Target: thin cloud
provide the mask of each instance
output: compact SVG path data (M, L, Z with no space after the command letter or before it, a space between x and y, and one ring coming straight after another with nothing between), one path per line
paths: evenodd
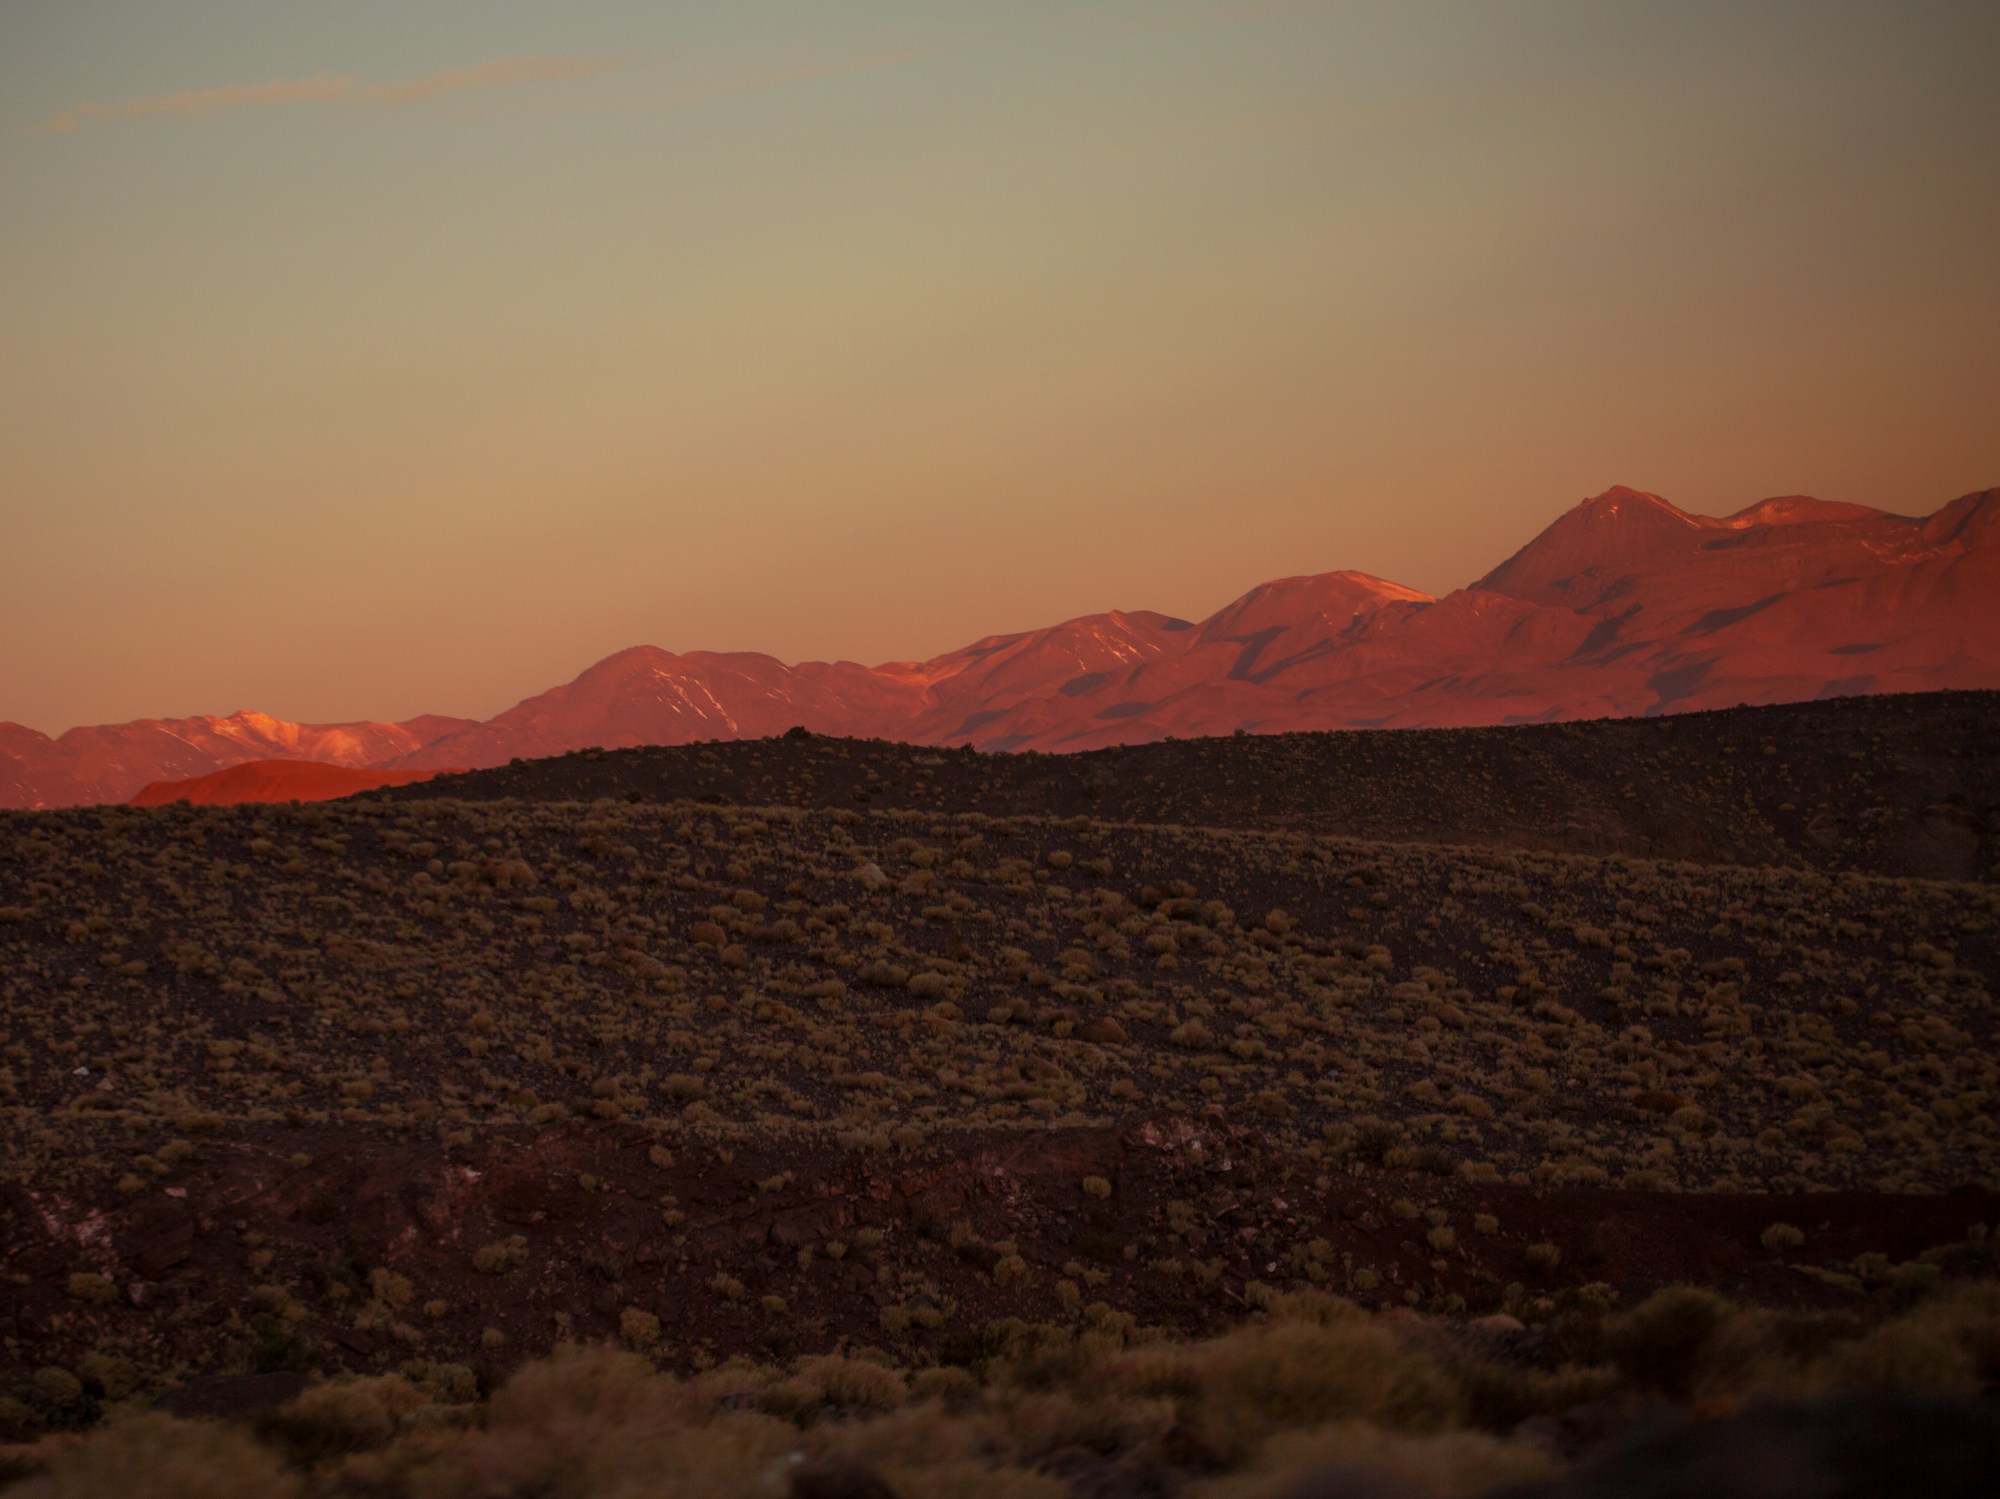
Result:
M309 102L336 102L351 97L355 86L353 78L323 73L296 80L275 80L262 84L229 86L168 95L141 97L114 103L84 103L72 107L42 123L39 129L47 133L71 133L87 124L150 117L199 117L235 108Z
M419 102L461 92L530 83L567 81L599 76L613 70L617 64L609 59L525 58L495 60L459 69L441 70L415 79L358 88L352 97L356 104L399 104Z
M462 68L441 70L406 80L367 84L350 75L323 72L306 77L142 97L110 103L81 103L52 116L37 128L44 133L72 133L90 124L153 118L197 118L236 109L297 104L333 104L358 107L403 105L482 89L587 78L610 72L617 66L614 60L549 57L525 57L494 60Z

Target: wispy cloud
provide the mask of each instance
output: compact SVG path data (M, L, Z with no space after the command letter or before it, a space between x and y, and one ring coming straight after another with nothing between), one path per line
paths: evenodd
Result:
M414 78L367 84L351 75L320 72L309 77L220 87L104 103L84 103L73 106L39 124L44 133L71 133L92 124L155 118L196 118L236 109L301 104L329 104L359 107L410 104L464 92L533 83L573 80L601 75L617 67L614 60L549 57L525 57L493 60L460 68L440 70Z
M566 81L602 75L617 67L614 60L529 57L491 61L457 69L441 70L418 78L357 88L352 101L358 104L399 104L424 101L450 94L488 88L540 82Z

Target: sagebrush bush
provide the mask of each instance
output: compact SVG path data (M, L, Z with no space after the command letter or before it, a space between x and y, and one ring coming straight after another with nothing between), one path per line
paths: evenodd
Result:
M1239 1460L1276 1429L1358 1419L1411 1434L1436 1431L1451 1425L1463 1409L1459 1387L1446 1371L1381 1325L1359 1316L1324 1322L1286 1319L1245 1327L1189 1352L1191 1392L1182 1401L1185 1420L1207 1448L1227 1460Z
M258 1444L246 1430L213 1422L190 1422L150 1413L118 1418L92 1432L73 1446L57 1449L44 1473L8 1491L20 1499L303 1499L306 1489L300 1476L286 1467L278 1453Z
M1639 1388L1681 1401L1690 1398L1706 1357L1718 1336L1737 1318L1737 1310L1720 1294L1701 1288L1678 1286L1658 1291L1628 1312L1607 1320L1604 1327L1605 1349L1621 1374Z
M1954 1284L1898 1315L1781 1311L1742 1306L1696 1288L1671 1288L1610 1316L1608 1288L1583 1288L1544 1324L1554 1349L1565 1317L1590 1325L1574 1344L1610 1361L1596 1366L1521 1366L1470 1329L1405 1314L1374 1316L1328 1292L1285 1294L1251 1285L1251 1319L1220 1335L1186 1342L1095 1303L1071 1327L1009 1320L986 1326L976 1366L907 1370L872 1351L806 1356L781 1369L736 1359L681 1377L622 1347L568 1345L517 1370L481 1408L469 1368L417 1359L399 1375L335 1379L311 1387L254 1428L128 1415L78 1440L62 1436L14 1453L33 1478L17 1491L33 1499L75 1499L102 1493L137 1499L469 1499L633 1499L784 1494L789 1481L860 1484L855 1491L1051 1499L1068 1491L1058 1475L1085 1453L1115 1464L1159 1465L1203 1499L1262 1499L1314 1482L1387 1486L1391 1492L1452 1497L1547 1474L1557 1461L1547 1446L1495 1434L1585 1404L1659 1399L1720 1409L1761 1398L1850 1392L1976 1394L2000 1369L2000 1284Z
M401 1374L337 1379L314 1385L262 1421L259 1430L282 1445L300 1461L311 1463L333 1454L367 1450L385 1445L419 1413L430 1406L430 1396Z
M1389 1494L1436 1499L1468 1499L1508 1484L1533 1482L1551 1475L1558 1463L1543 1445L1464 1431L1417 1437L1361 1422L1343 1422L1311 1430L1282 1433L1268 1441L1256 1456L1249 1472L1197 1484L1189 1490L1189 1499L1278 1499L1307 1494Z

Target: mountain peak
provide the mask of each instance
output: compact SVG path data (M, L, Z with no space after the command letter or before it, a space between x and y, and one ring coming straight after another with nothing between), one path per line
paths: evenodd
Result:
M1726 518L1688 514L1656 494L1618 484L1575 504L1482 582L1439 599L1361 571L1330 571L1269 579L1197 623L1145 610L1110 610L1019 633L988 636L947 655L868 668L850 661L784 663L766 654L633 646L484 722L423 715L401 723L295 724L259 712L72 728L58 739L0 722L0 806L37 807L126 799L155 781L150 798L209 800L299 799L361 790L375 771L480 767L581 749L774 736L800 725L819 733L990 749L1076 750L1174 736L1385 726L1438 726L1642 714L1850 693L2000 687L2000 490L1975 491L1920 519L1790 494L1762 500Z
M1606 574L1648 564L1674 552L1694 546L1702 533L1717 523L1685 512L1658 495L1616 484L1570 509L1507 561L1472 586L1477 589L1543 603L1576 603L1598 583L1610 582Z
M1670 511L1676 514L1685 514L1660 495L1622 484L1614 484L1605 490L1580 502L1576 509L1581 510L1599 506L1615 507L1622 503L1644 504Z

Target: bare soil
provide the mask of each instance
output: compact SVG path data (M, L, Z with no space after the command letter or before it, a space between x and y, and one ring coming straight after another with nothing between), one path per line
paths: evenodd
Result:
M1968 1231L2000 1220L1996 1194L1690 1194L1516 1187L1365 1170L1317 1176L1256 1131L1174 1115L1126 1127L966 1133L881 1161L833 1149L737 1149L725 1160L695 1140L662 1154L658 1133L616 1124L490 1132L463 1149L369 1131L279 1130L205 1147L142 1199L84 1199L11 1185L0 1191L0 1338L22 1363L69 1365L107 1345L196 1381L194 1403L288 1398L296 1383L213 1378L301 1370L390 1371L414 1357L466 1363L486 1381L564 1339L617 1338L627 1308L659 1316L669 1362L691 1368L739 1353L774 1362L823 1349L893 1343L919 1361L978 1363L1004 1319L1055 1322L1069 1314L1059 1284L1101 1274L1088 1293L1149 1324L1202 1334L1240 1320L1253 1284L1349 1282L1344 1266L1370 1266L1381 1282L1356 1300L1481 1314L1520 1296L1603 1282L1628 1302L1663 1284L1701 1284L1774 1305L1833 1306L1859 1291L1838 1278L1864 1253L1901 1261L1954 1245L1958 1269L1990 1269L1991 1249L1965 1243ZM374 1326L351 1316L381 1270L405 1278L407 1300ZM519 1258L497 1274L474 1268L480 1248L517 1239ZM116 1295L84 1302L65 1289L77 1273L105 1275ZM885 1308L939 1308L942 1318L885 1332ZM258 1288L296 1286L298 1314L273 1315ZM1761 1240L1780 1221L1799 1228L1804 1243L1780 1253ZM1456 1230L1448 1250L1425 1241L1437 1217ZM1016 1281L993 1273L1007 1253L1031 1267ZM670 1230L661 1219L664 1199L686 1216ZM775 1191L758 1185L783 1170L794 1179ZM1203 1281L1188 1272L1196 1260L1216 1267Z

